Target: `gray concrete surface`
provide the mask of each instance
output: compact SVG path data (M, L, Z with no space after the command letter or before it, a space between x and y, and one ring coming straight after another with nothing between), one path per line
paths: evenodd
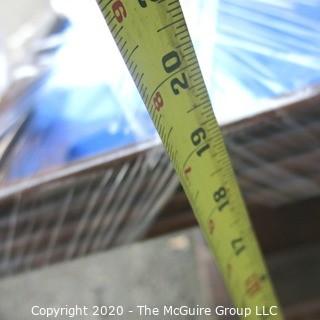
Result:
M47 307L86 306L90 309L95 305L99 306L120 305L126 308L124 317L108 317L91 315L75 317L77 319L163 319L163 317L138 317L136 305L146 305L158 307L165 305L172 305L176 306L185 305L191 306L203 303L203 296L195 259L194 244L196 231L192 230L184 233L175 234L171 236L132 245L97 255L12 277L0 281L0 320L14 320L47 319L44 317L32 315L31 310L33 306ZM199 319L196 317L167 317L164 319ZM60 316L55 319L71 319L67 316ZM135 311L131 314L127 310Z

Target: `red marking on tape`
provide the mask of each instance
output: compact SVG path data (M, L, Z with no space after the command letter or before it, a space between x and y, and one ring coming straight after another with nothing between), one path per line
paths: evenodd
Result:
M252 297L253 296L257 294L262 288L261 277L260 277L256 274L252 274L254 275L249 276L246 281L245 283L246 287L246 291L248 295Z
M159 91L154 95L153 102L154 106L157 111L159 112L164 105L164 101L160 92Z

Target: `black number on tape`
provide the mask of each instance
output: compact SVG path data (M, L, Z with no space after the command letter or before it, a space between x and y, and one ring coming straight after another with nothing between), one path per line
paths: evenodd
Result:
M170 74L170 73L174 72L180 68L181 66L181 60L177 52L175 51L171 51L162 58L162 63L165 71ZM179 79L178 76L171 80L171 87L174 94L176 95L180 94L179 88L185 89L189 88L189 86L187 78L185 73L181 73L181 78L183 79Z
M207 136L205 131L204 129L200 127L191 134L191 140L194 146L198 146L205 140ZM204 145L199 149L197 151L198 156L200 156L204 153L203 152L209 149L209 144L205 143L207 144Z
M145 0L138 0L139 3L142 8L146 8L147 6L147 1ZM157 0L151 0L149 1L155 2L159 1Z
M220 187L215 193L214 191L213 197L215 201L218 205L219 212L220 211L222 211L229 203L227 196L227 192L225 188L224 187Z

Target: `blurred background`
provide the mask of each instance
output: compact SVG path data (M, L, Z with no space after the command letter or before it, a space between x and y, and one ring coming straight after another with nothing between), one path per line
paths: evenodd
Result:
M139 95L94 0L23 0L0 3L0 230L1 243L0 248L0 319L34 319L29 310L33 304L52 306L80 304L95 305L111 304L190 305L229 305L230 301L214 264L201 238L190 208ZM268 260L280 299L285 308L288 319L320 319L319 231L320 183L319 123L320 111L320 2L316 0L200 0L180 0L218 121L222 128L230 154L260 242Z

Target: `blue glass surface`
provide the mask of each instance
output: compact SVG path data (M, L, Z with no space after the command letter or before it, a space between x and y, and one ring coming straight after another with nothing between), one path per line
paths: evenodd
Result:
M54 167L155 137L155 130L114 43L101 18L96 7L83 1L83 11L79 0L78 16L69 16L72 22L65 45L58 51L50 74L31 102L35 113L29 124L22 140L17 146L16 156L12 161L8 178L26 177L44 169ZM259 102L280 96L307 86L320 83L320 1L248 0L195 1L185 0L182 3L200 62L218 120L224 123L264 111Z

